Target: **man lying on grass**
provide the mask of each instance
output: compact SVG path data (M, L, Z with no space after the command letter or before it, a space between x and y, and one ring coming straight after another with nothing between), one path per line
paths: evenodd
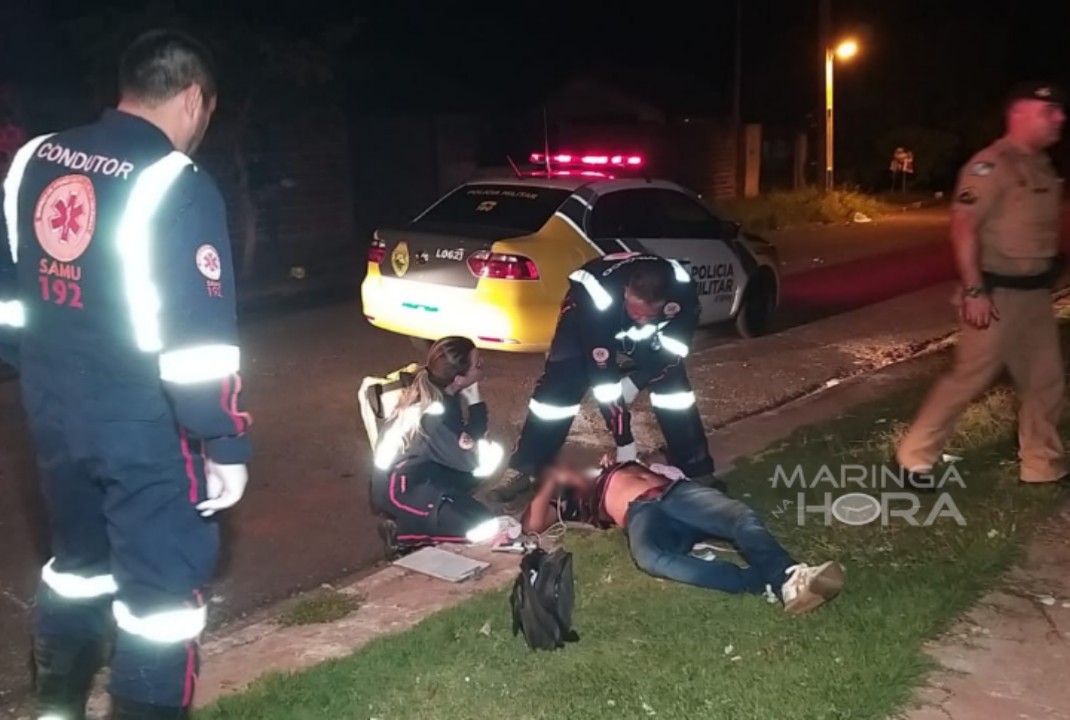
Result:
M730 593L775 594L789 614L806 613L838 595L844 582L842 566L830 561L815 567L796 562L776 540L753 509L716 489L690 481L674 468L630 462L617 463L607 453L595 478L561 461L546 467L539 476L537 493L522 515L524 532L542 533L556 521L582 522L600 528L619 527L626 531L631 557L639 569L653 576ZM696 543L716 537L733 542L750 567L741 567L725 560L706 560L690 555Z

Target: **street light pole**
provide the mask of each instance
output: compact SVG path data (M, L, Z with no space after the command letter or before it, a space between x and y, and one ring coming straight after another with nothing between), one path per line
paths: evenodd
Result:
M837 57L847 60L854 56L858 50L858 44L853 40L845 40L834 47L830 45L826 47L825 56L825 85L826 89L825 108L825 190L830 192L833 188L834 150L834 82L834 65Z
M834 53L833 49L830 45L826 48L825 69L825 84L826 88L825 109L825 191L833 190L834 136L833 123L834 119L833 110L833 97Z

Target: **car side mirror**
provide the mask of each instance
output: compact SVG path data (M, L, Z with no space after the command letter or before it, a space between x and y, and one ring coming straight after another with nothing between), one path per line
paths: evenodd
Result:
M728 239L731 238L735 238L739 233L741 229L741 225L735 221L725 220L721 220L721 232L722 238Z

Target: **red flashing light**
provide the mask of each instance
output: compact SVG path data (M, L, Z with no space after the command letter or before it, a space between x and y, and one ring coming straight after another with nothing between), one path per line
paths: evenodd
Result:
M386 254L386 246L384 241L375 236L370 244L368 254L368 262L372 264L377 265L383 260Z
M467 261L468 268L476 277L496 279L519 280L539 280L539 274L535 263L529 258L517 255L492 253L486 250L481 250L472 254Z
M613 155L593 154L576 155L564 153L550 155L550 164L573 166L577 165L590 166L637 167L643 165L644 159L639 155L625 155L617 154ZM545 164L547 156L542 153L531 153L530 162L534 164Z

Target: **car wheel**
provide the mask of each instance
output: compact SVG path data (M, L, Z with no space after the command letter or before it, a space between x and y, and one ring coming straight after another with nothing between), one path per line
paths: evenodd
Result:
M432 341L422 338L410 337L409 340L413 347L425 357L429 352L432 345Z
M775 288L773 279L766 273L760 273L753 278L745 291L741 307L736 318L736 328L739 335L744 338L754 338L765 334L769 331L775 306Z

